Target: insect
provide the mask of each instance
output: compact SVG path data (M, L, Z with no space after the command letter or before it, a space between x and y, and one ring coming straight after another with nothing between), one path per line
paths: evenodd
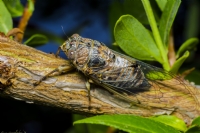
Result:
M142 104L150 107L167 108L175 108L180 105L176 105L173 98L180 99L181 95L184 95L186 100L191 96L193 101L200 106L196 97L197 92L193 88L189 87L177 76L171 73L160 68L155 67L114 51L105 46L104 44L98 41L82 37L77 34L74 34L61 46L57 53L61 50L65 53L72 64L75 68L82 72L85 76L89 78L89 81L99 85L103 87L112 93L121 97L121 98L129 101L133 104L138 105ZM55 70L56 71L62 71L66 69L63 67ZM51 72L42 78L43 79L53 72ZM130 94L134 97L133 99L129 98ZM179 92L183 91L180 95ZM86 88L90 89L89 87Z

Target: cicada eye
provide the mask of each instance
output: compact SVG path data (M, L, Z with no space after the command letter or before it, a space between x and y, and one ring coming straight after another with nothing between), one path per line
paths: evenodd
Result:
M67 53L67 57L71 60L75 59L75 56L76 52L74 48L75 47L71 47L68 51Z
M66 52L67 56L70 60L73 60L75 57L76 49L75 45L71 42L70 43L66 43L66 50L67 48Z
M66 42L66 48L68 51L71 47L69 42Z

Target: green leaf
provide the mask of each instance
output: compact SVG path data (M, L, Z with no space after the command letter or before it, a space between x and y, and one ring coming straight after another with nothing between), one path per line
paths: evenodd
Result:
M39 46L44 44L48 42L48 40L46 36L40 34L37 34L33 35L23 43L30 46Z
M116 22L119 18L121 15L130 14L134 16L136 18L142 23L144 24L148 24L148 20L144 10L143 6L141 2L141 0L126 0L122 2L118 1L113 1L109 9L109 20L111 31L113 32L114 27Z
M87 133L87 128L85 124L81 124L83 125L74 125L74 128L75 132L80 133L80 132L83 133ZM76 114L73 114L73 121L75 121L85 118L84 116Z
M170 70L170 72L175 73L177 73L179 69L185 60L187 59L189 55L189 51L186 51L182 57L181 57L177 60L176 61Z
M155 60L161 63L162 63L162 59L161 58L160 53L152 37L148 31L145 28L137 19L130 15L122 15L116 23L114 31L114 35L116 42L125 53L135 58L142 60Z
M167 2L167 0L156 0L157 3L161 11L163 11Z
M187 127L184 121L174 116L168 115L162 115L153 117L149 118L152 119L156 121L158 121L165 124L170 126L178 130L182 131L186 131L187 129Z
M178 10L179 6L181 2L181 0L168 0L163 12L159 23L159 30L160 34L163 44L167 45L166 46L168 45L169 35L172 25Z
M23 7L21 3L20 4L20 0L11 0L13 1L7 0L3 0L4 3L10 13L12 17L17 17L22 16L24 8Z
M184 52L188 50L189 51L194 50L199 42L198 38L191 38L187 40L181 45L181 46L178 51L176 55L176 59L177 58L183 54Z
M113 32L114 31L115 24L116 22L120 17L120 16L124 15L129 14L133 16L139 20L137 21L139 21L144 24L148 24L149 23L145 12L143 6L141 2L141 0L127 0L123 1L113 1L111 5L110 4L109 13L109 23L110 27L109 25L111 31ZM113 34L115 33L113 33L111 33ZM114 38L113 39L114 41Z
M161 38L157 25L158 25L155 19L155 14L154 16L153 10L149 1L147 0L141 0L143 4L145 11L147 15L148 20L150 24L151 29L153 34L153 37L155 41L156 45L158 48L160 52L162 60L161 63L163 67L165 70L169 70L170 68L170 67L167 57L167 50L164 46L162 42Z
M28 38L33 35L35 34L39 34L37 33L44 35L48 38L48 40L56 43L61 45L65 40L61 37L51 33L47 31L42 31L42 30L37 28L37 29L28 28L27 26L26 33L25 35L24 33L24 38Z
M124 51L122 51L120 47L119 48L119 44L118 46L116 42L114 42L111 47L111 49L120 53L125 54Z
M5 6L2 0L0 0L0 32L2 32L6 34L9 30L11 30L13 25L12 22L12 18L9 12Z
M200 133L200 126L192 126L184 133Z
M100 115L102 116L97 116L88 118L74 122L74 124L81 124L85 123L96 124L100 124L114 127L121 130L132 133L170 133L179 133L179 131L169 126L159 122L145 118L140 117L131 115Z
M195 118L192 122L192 125L199 125L200 127L200 117Z
M108 127L103 125L96 125L82 124L78 124L74 125L74 131L77 133L105 133L107 131ZM86 118L86 116L79 115L77 114L73 114L73 121L75 121Z

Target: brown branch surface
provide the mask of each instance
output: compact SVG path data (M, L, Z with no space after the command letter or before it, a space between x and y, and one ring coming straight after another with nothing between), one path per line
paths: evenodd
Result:
M52 54L47 54L9 39L5 35L1 34L0 37L0 85L1 95L5 96L9 96L18 100L22 100L31 103L37 103L66 109L75 112L98 115L96 114L133 114L147 117L148 116L167 114L175 115L182 119L187 123L190 124L192 119L200 115L198 100L193 97L199 98L199 93L196 88L190 87L189 93L185 88L181 87L175 91L166 87L162 89L162 94L165 98L156 99L154 94L151 91L142 93L136 97L141 103L141 105L147 105L150 107L132 105L127 101L115 96L100 86L92 85L91 90L91 101L88 100L88 93L85 84L85 77L80 72L74 71L64 74L55 73L43 81L37 86L32 85L44 75L61 65L67 64L70 66L69 62L61 58L57 58ZM136 96L128 96L134 99ZM177 80L173 81L177 83ZM149 100L146 100L147 96Z

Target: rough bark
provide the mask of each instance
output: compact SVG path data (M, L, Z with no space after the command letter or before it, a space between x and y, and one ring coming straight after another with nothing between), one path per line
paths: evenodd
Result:
M88 92L85 86L85 76L75 70L64 74L54 73L46 79L42 81L39 85L35 86L33 84L43 76L61 65L69 65L71 68L69 61L54 56L56 55L44 53L35 49L16 42L1 34L0 37L0 83L1 95L15 98L17 100L22 100L30 103L34 103L48 105L66 109L75 112L98 115L96 114L133 114L143 116L150 116L162 114L168 114L175 115L184 120L187 124L191 124L191 120L200 115L199 104L199 91L195 88L191 86L186 90L182 85L176 84L177 80L172 80L168 83L174 83L178 89L174 91L175 88L172 89L166 86L162 88L162 95L165 95L165 99L156 100L155 95L150 92L145 92L137 96L137 100L141 101L141 106L139 105L130 104L130 102L112 94L100 86L92 85L90 93L91 95L91 101L88 100ZM128 96L135 100L135 96ZM149 100L145 100L147 96Z

